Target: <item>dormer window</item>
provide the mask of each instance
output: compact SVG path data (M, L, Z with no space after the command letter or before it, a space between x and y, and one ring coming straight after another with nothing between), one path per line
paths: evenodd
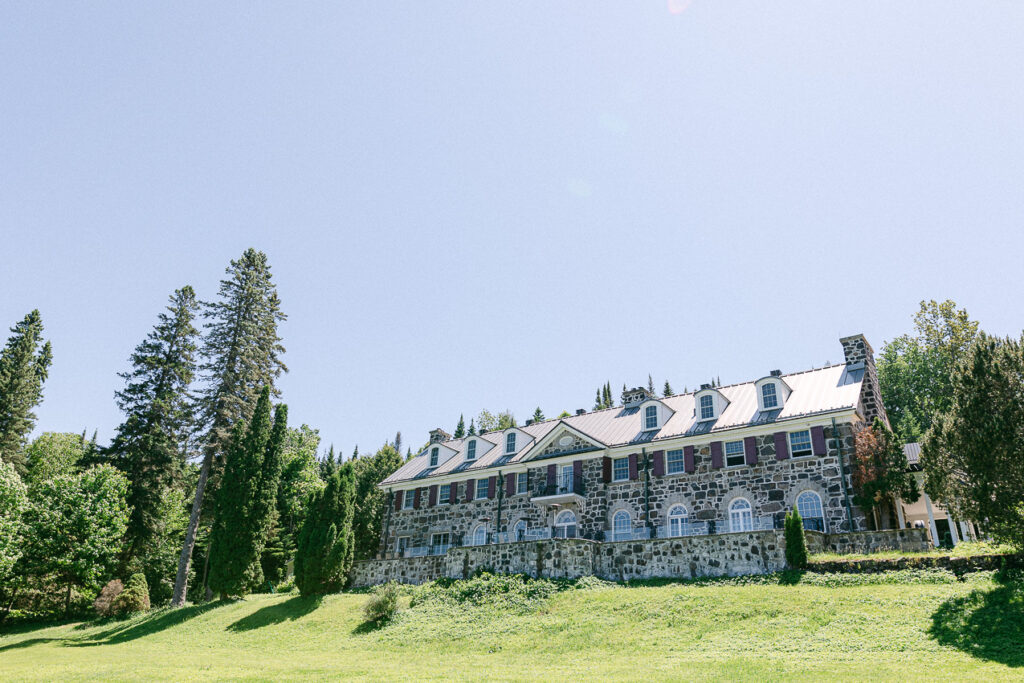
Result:
M700 407L700 420L709 420L714 418L714 400L713 396L709 394L705 394L700 397L699 405Z
M657 405L650 405L645 408L645 415L644 419L645 423L645 430L652 430L657 429L658 425Z
M771 375L760 379L754 384L755 392L759 406L759 410L763 412L781 410L788 399L791 389L778 371L773 371Z
M472 440L467 443L466 460L475 460L476 456L476 440Z
M439 447L432 447L430 455L430 467L432 468L437 467L438 463L439 455Z
M778 407L778 396L775 382L769 382L762 385L761 389L763 410L770 410Z
M516 432L509 432L506 437L506 453L509 454L516 452Z

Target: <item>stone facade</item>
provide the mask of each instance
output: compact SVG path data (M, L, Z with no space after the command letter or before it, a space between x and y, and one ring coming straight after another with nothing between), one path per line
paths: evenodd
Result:
M840 339L843 348L846 365L853 365L863 364L864 375L860 399L860 411L868 425L872 424L875 418L879 417L888 425L888 419L884 410L872 347L863 335L858 334Z

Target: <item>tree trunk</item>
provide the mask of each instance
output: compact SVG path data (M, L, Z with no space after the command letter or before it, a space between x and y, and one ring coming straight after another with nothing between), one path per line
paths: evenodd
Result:
M66 595L65 608L64 615L66 619L69 613L72 587L70 580L68 583Z
M212 449L207 449L201 468L197 485L196 493L183 545L179 559L179 563L172 600L172 607L183 607L187 597L187 579L198 526L200 519L200 514L205 489L212 465L213 455Z

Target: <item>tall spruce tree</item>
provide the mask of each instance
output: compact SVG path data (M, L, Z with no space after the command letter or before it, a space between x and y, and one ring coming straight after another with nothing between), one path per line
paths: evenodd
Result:
M603 401L601 395L601 391L602 390L598 389L595 394L594 410L600 410L603 406Z
M401 454L402 448L402 439L401 430L396 433L395 439L393 445L394 449L397 453Z
M391 446L386 444L372 456L363 458L352 464L355 480L355 514L353 526L356 559L369 559L377 552L386 505L387 494L376 485L400 467L403 463L402 456Z
M167 491L180 477L186 461L191 416L189 389L195 368L197 330L192 324L199 306L192 287L186 286L172 293L167 311L159 315L157 324L131 356L132 371L120 374L127 385L115 394L118 406L126 415L106 453L109 461L125 473L130 483L127 503L131 508L121 563L122 574L132 559L141 558L162 528Z
M648 391L651 395L656 396L655 386L651 373L648 376L648 383L647 387Z
M322 594L335 592L344 587L354 558L353 525L355 483L352 463L347 462L329 478L326 487L312 498L306 518L300 531L295 562L295 582L303 594Z
M546 419L543 412L539 406L538 406L533 414L532 419L534 423L542 422Z
M200 394L197 406L206 434L203 446L203 458L190 517L180 557L172 605L183 606L187 596L187 579L207 482L217 458L223 456L229 448L234 424L248 416L262 387L267 386L276 395L274 380L288 369L280 359L284 351L276 326L287 317L280 310L280 303L265 254L250 248L236 261L232 261L227 271L228 277L220 282L219 301L203 304L206 334L202 351L205 388Z
M464 416L460 414L460 418L453 435L454 438L461 438L465 436L465 429Z
M42 399L42 385L47 377L52 358L51 342L42 340L43 327L39 310L33 310L11 329L12 334L0 354L0 460L11 463L21 475L25 473L25 467L21 452L35 424L36 417L33 411Z
M471 418L470 427L469 425L468 434L470 436L474 436L478 433L476 428L474 419Z
M666 380L664 384L663 393L663 397L670 397L674 395L674 393L668 380Z

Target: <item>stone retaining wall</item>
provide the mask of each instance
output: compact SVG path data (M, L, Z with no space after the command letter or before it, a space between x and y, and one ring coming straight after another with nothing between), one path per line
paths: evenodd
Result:
M867 559L851 561L812 562L808 569L817 573L878 573L897 570L934 568L947 569L958 575L979 571L992 571L1007 568L1024 568L1024 555L981 555L965 557L937 556L915 557L906 557L891 559Z
M926 529L899 529L889 530L826 534L812 531L805 532L809 554L826 552L842 554L869 553L894 550L904 552L924 552L932 549Z

